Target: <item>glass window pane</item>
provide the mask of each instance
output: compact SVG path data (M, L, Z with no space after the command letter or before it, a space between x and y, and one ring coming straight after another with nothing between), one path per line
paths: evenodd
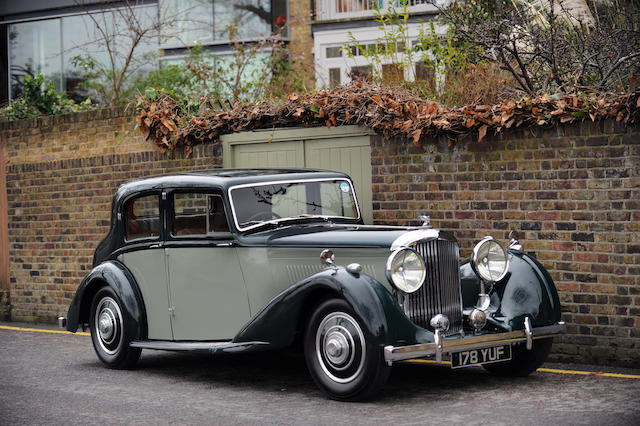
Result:
M136 199L129 201L125 209L126 239L131 240L141 238L158 237L160 233L159 196L155 195L137 197Z
M360 80L366 80L371 79L372 75L372 65L367 65L365 66L357 66L351 67L350 74L351 79L355 81Z
M229 232L229 228L227 222L222 199L219 195L196 193L175 193L174 200L173 234L178 236L189 235L203 235L218 232Z
M252 87L256 86L258 82L270 78L271 72L267 65L268 65L271 54L270 52L256 52L246 66L244 64L240 80L239 96L251 95L252 91ZM233 55L221 55L215 57L215 64L216 70L222 74L224 81L228 83L219 85L220 94L218 96L225 98L233 99L233 87L229 87L235 82L236 73L239 68Z
M346 218L357 218L358 214L354 195L351 186L347 181L339 180L332 180L319 182L280 183L269 185L258 185L251 187L233 189L231 193L237 221L242 228L253 226L265 221L295 218L313 219L313 216L324 216Z
M334 47L327 47L326 50L326 57L329 58L338 58L342 56L342 51L340 46L336 46Z
M161 43L170 45L187 46L210 43L213 39L213 0L160 0L159 5L162 22L166 22L162 29L163 38Z
M333 68L329 69L329 78L330 84L329 84L331 88L335 87L341 84L341 69L339 68Z
M62 29L65 89L73 99L79 100L88 95L95 96L94 94L82 92L79 87L88 70L81 66L73 66L73 58L77 56L94 60L99 68L111 70L111 57L106 47L105 34L112 47L113 60L117 70L122 68L132 47L132 36L135 32L129 28L127 9L91 13L91 17L85 14L66 17L62 18ZM142 73L150 71L158 67L155 57L158 46L158 40L154 31L148 31L136 47L129 66L129 72ZM157 6L134 7L135 18L134 25L141 29L151 29L157 20ZM101 80L97 81L102 84L108 84L104 75Z
M80 86L84 79L84 76L87 71L83 66L74 66L72 63L75 57L84 57L91 56L97 63L105 65L109 63L109 59L108 54L104 47L103 43L97 42L100 36L95 24L88 15L78 15L62 18L62 24L63 28L62 33L64 65L64 89L71 97L77 101L88 95ZM110 20L111 14L96 13L94 16L101 25L111 28L113 24Z
M206 234L207 226L207 195L198 193L175 193L174 199L173 235L202 235Z
M46 80L53 82L56 89L61 90L61 66L60 19L50 19L9 25L9 46L11 85L11 95L13 99L19 96L22 90L22 81L25 75L35 76L39 73L43 73Z
M272 197L272 210L275 217L292 217L304 214L307 212L307 206L299 201L305 199L305 188L301 185L293 186L286 190L286 192L280 193L275 193Z
M322 209L322 215L330 216L351 217L357 216L357 212L354 200L356 199L352 196L350 186L346 183L338 185L332 182L333 183L320 183L320 197Z
M273 25L272 23L273 32L281 32L282 37L288 37L288 27L287 4L287 0L271 0Z
M227 220L222 197L218 195L209 195L208 198L209 220L208 231L209 233L226 232L230 232Z
M233 26L237 32L235 39L258 38L262 38L271 34L272 28L271 0L237 0L233 1L225 0L214 0L214 38L223 40L230 39L229 31L229 27Z

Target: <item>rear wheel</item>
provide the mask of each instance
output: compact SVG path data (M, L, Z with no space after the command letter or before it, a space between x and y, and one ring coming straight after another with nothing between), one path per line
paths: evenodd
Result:
M529 375L540 367L546 360L550 352L553 340L552 338L534 340L532 350L527 350L524 344L512 347L514 354L512 360L506 362L498 363L484 364L483 367L492 374L500 376L523 377Z
M307 366L316 384L332 399L347 401L365 400L373 397L388 379L390 368L384 361L382 351L363 328L361 320L345 300L339 299L331 299L318 306L309 321L304 338L304 349Z
M109 368L120 369L132 368L139 358L142 349L129 347L130 342L136 337L129 335L125 326L122 305L116 293L109 287L103 287L94 295L90 313L90 327L92 342L99 359Z

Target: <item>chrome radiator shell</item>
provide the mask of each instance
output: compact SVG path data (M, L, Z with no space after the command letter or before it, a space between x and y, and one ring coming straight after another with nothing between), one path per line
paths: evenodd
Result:
M461 332L463 327L462 300L459 266L459 247L455 238L445 233L439 232L437 237L418 241L410 245L423 257L426 268L426 277L424 283L418 291L410 294L403 294L400 301L405 313L412 322L421 327L433 331L430 322L431 318L438 314L446 315L449 320L450 327L445 334L449 335Z

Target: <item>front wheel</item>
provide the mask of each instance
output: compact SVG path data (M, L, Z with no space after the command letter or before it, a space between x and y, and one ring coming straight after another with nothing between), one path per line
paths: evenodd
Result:
M119 298L111 287L103 287L94 295L90 313L90 329L93 346L98 357L108 368L123 369L131 368L136 364L141 352L141 348L132 348L128 345L135 337L130 335L125 326L123 312Z
M550 352L553 340L552 338L534 340L532 350L527 350L524 344L511 348L514 352L513 358L509 361L499 363L483 364L484 368L491 373L498 376L523 377L529 375L540 367L546 360Z
M331 299L319 305L311 316L306 329L304 340L304 349L307 366L315 382L330 398L342 401L354 401L370 399L385 384L390 372L390 367L384 362L382 350L363 329L362 322L347 302L341 299Z

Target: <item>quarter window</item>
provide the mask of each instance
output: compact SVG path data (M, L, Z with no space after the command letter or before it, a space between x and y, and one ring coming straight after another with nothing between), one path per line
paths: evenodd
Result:
M128 202L125 209L126 239L131 240L142 238L151 238L160 236L160 226L159 199L157 195L150 195L136 198Z
M222 232L229 232L229 229L221 196L217 195L200 193L174 193L173 235L177 236L194 235L203 235Z

